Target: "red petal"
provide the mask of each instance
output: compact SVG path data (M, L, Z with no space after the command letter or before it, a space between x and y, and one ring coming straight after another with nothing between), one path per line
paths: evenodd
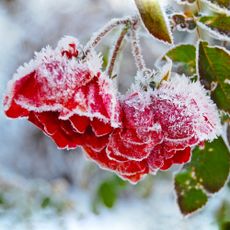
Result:
M165 160L163 166L159 169L163 170L167 170L168 169L172 166L173 162L172 157L171 159L167 159Z
M10 106L6 111L5 109L5 114L9 117L11 118L26 117L29 115L29 111L28 110L23 108L20 105L16 104L13 100Z
M172 158L174 163L176 163L180 164L188 162L190 160L191 152L191 148L189 147L188 147L183 150L175 152L177 153L172 157L174 158Z
M109 159L120 162L124 162L129 161L129 159L125 157L118 155L114 154L114 148L112 148L109 144L106 149L106 153L109 158Z
M75 148L82 145L82 137L77 134L73 136L68 136L64 131L60 130L59 130L51 136L52 138L55 142L59 148L64 149L66 148L71 149Z
M58 130L60 125L60 121L58 119L58 113L56 112L43 112L41 113L35 113L35 115L44 126L45 130L45 131L48 135L52 135L53 134Z
M91 123L92 129L96 136L101 136L109 134L114 129L110 126L112 125L108 123L106 123L96 118L94 118L92 122L91 120Z
M127 176L129 175L124 175L120 174L119 176L123 178L123 179L127 179L128 180L132 183L136 184L139 180L140 181L145 174L138 174Z
M84 138L84 142L86 146L91 148L93 150L97 152L99 152L103 150L107 145L108 143L108 136L96 137L92 131L87 131L89 132L85 133Z
M69 118L69 119L74 129L76 129L76 131L80 133L84 133L89 125L90 123L90 122L89 118L85 116L74 115Z
M127 143L126 140L122 133L120 129L115 130L110 137L109 143L108 145L110 150L111 151L107 153L109 154L111 153L111 159L115 154L116 156L126 158L130 160L135 160L140 161L148 157L148 156L151 152L152 147L143 143L139 142L142 141L134 137L132 142L131 143L132 139L128 139ZM134 134L135 130L128 130L130 137L136 135Z
M145 161L138 162L134 161L123 162L119 162L109 159L106 154L105 149L98 153L87 147L84 147L84 149L89 157L95 161L97 163L103 168L105 168L114 171L122 176L125 175L129 176L139 174L147 174L149 171L148 167Z
M39 128L45 132L44 127L44 126L39 120L35 114L34 112L30 112L28 119L28 120L34 124Z

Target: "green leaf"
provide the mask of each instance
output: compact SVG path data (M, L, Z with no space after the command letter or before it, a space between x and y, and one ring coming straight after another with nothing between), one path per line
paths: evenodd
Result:
M230 156L229 151L221 136L219 138L210 143L206 142L203 149L196 147L193 152L191 162L187 164L185 168L175 176L175 187L177 195L178 203L182 213L186 215L195 211L205 205L208 199L208 192L213 193L219 191L224 185L227 179L229 174L230 164Z
M230 124L228 124L227 131L227 137L228 143L230 146Z
M116 201L117 197L117 193L116 189L115 184L110 181L106 181L100 185L98 192L99 196L106 207L110 208L113 207L113 206Z
M119 194L119 192L125 188L127 184L128 183L124 181L117 176L112 176L112 177L105 180L99 185L95 199L93 203L93 211L96 213L98 213L98 205L102 202L106 207L111 208L113 207L117 200L117 198Z
M194 168L196 177L198 181L200 181L204 188L209 192L213 193L219 191L224 185L227 179L229 174L230 164L230 158L229 151L226 145L221 137L211 142L212 143L206 142L204 150L199 148L200 147L196 147L193 152L192 160L190 164L190 167Z
M224 14L219 14L217 15L200 17L199 22L198 20L198 25L202 28L206 30L217 39L223 40L230 41L230 16L228 16Z
M160 1L158 0L135 0L135 2L139 11L142 20L146 28L149 32L152 35L156 38L167 43L172 44L173 44L173 37L172 37L170 29L168 20L162 8L161 9Z
M217 86L212 90L211 95L212 98L220 109L227 111L225 112L230 112L230 53L226 50L220 47L215 47L209 46L207 42L200 41L198 45L198 57L197 61L198 69L198 73L200 77L201 83L203 83L207 89L212 89L213 82Z
M51 203L51 198L49 197L44 197L41 203L41 207L44 208L46 208L51 205L52 201Z
M180 208L181 211L184 215L189 214L199 209L204 206L207 202L208 198L206 194L201 188L197 187L196 186L196 182L193 178L193 176L192 171L183 171L179 173L178 173L175 178L175 187L177 195L178 204Z
M169 50L164 56L165 57L166 56L170 58L176 66L178 66L178 72L182 74L185 74L190 76L195 74L196 72L196 50L195 46L187 44L181 44Z
M201 0L204 2L208 4L213 8L219 11L226 12L227 14L230 10L230 1L228 0Z

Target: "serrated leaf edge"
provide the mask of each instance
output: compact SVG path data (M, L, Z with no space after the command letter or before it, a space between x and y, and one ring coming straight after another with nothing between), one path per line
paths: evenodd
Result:
M223 47L215 45L213 46L208 44L208 41L207 41L200 39L197 41L196 48L196 70L199 82L200 80L199 65L199 46L201 42L207 43L207 47L210 48L217 48L225 52L230 56L230 51ZM222 109L217 108L220 110Z
M196 22L196 23L201 29L205 30L215 39L223 41L227 41L230 42L230 37L229 37L226 35L224 35L214 30L205 24L199 21Z
M214 9L218 12L228 14L226 15L230 16L230 10L226 9L228 8L218 6L218 5L211 2L207 0L200 0L205 3L210 7Z
M175 45L174 45L167 50L164 54L157 58L154 65L157 67L159 67L159 64L162 59L167 56L172 62L173 62L171 58L166 55L167 53L173 49L174 49L182 45L186 45L185 46L187 45L194 46L196 52L197 48L196 45L194 45L190 43L185 43L181 42L183 43L178 43ZM196 73L192 74L194 75L188 76L184 74L183 75L189 78L192 78L198 74ZM195 62L195 67L197 66L196 63L196 59ZM196 71L197 73L197 68Z

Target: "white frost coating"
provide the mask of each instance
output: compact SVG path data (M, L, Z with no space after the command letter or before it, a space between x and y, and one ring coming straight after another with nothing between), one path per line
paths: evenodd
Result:
M215 39L223 41L227 41L230 42L230 37L222 33L221 33L217 30L215 30L209 27L203 23L198 21L197 20L197 24L201 29L205 30Z
M9 83L7 93L7 102L5 106L5 111L9 108L12 102L14 94L14 88L18 81L27 75L35 71L35 76L36 80L42 87L42 95L45 91L45 98L49 100L53 100L53 104L50 106L45 103L40 102L37 104L32 101L28 98L24 98L23 96L19 96L15 101L20 106L30 111L40 112L49 111L59 111L60 115L59 118L65 120L75 114L82 116L87 116L92 120L94 116L105 122L111 122L112 127L118 127L119 123L118 122L119 118L116 95L116 87L113 81L102 73L101 74L102 59L101 55L99 55L92 49L85 59L74 58L70 59L62 54L62 51L66 51L75 52L74 48L78 49L80 46L76 38L68 36L63 38L59 41L56 50L48 46L37 53L35 53L35 58L27 64L18 68L17 72ZM99 92L109 111L107 111L111 117L111 120L103 115L96 111L92 111L89 103L89 111L80 111L76 108L71 110L71 111L63 106L62 101L67 101L72 98L84 107L87 103L84 104L84 99L86 103L89 100L83 96L83 91L76 90L77 87L85 85L92 80L97 75L100 88ZM93 107L96 100L93 98L94 88L90 86L91 94L91 99L90 101ZM68 44L73 44L77 47L73 47Z
M199 38L196 44L195 54L196 56L195 55L196 59L195 61L196 65L195 66L197 75L197 79L200 80L199 67L199 46L200 42L204 41L200 39Z
M177 75L170 79L172 80L163 82L160 88L154 92L157 96L170 101L170 100L176 105L180 106L181 104L180 98L176 99L178 95L185 99L185 103L187 103L186 110L183 115L194 116L194 121L193 128L196 134L200 141L207 140L213 140L217 135L221 134L221 127L218 112L216 106L207 94L207 92L199 82L190 82L186 76L181 76ZM202 132L203 127L205 130L205 132ZM204 117L208 118L206 121ZM194 101L194 104L190 103Z
M196 1L195 1L191 3L187 1L183 1L183 2L180 0L174 0L178 3L176 4L185 5L194 5Z
M139 110L145 110L143 109L151 104L151 95L153 92L153 90L149 85L152 79L147 77L143 76L141 72L138 72L135 78L135 82L132 84L130 88L127 92L122 98L122 100L125 100L125 103L131 107L133 106L135 108ZM128 100L127 101L127 96L131 94L132 92L136 92L139 94L138 99L139 99L137 102L136 98L131 98ZM143 90L143 86L147 87L145 92L144 90ZM141 104L141 108L140 106Z
M87 53L86 62L88 67L91 71L94 74L92 75L96 75L97 73L101 71L102 63L103 63L102 56L100 53L98 55L94 49L91 49L90 53L88 55Z
M104 74L106 73L102 73L99 79L99 84L101 85L101 89L100 93L105 103L108 102L108 98L109 100L109 105L108 105L110 108L111 114L109 114L110 116L110 120L112 127L117 128L119 125L120 127L119 118L119 114L118 112L119 108L117 107L118 105L117 90L118 92L117 85L114 81ZM109 99L108 97L109 95Z
M221 13L224 13L228 15L229 17L230 13L230 8L228 9L224 7L221 7L214 3L213 3L209 0L200 0L202 1L212 8Z
M169 45L172 45L174 42L173 35L171 31L170 23L168 18L162 5L161 6L161 1L159 1L159 3L163 17L164 17L164 21L165 21L167 27L168 33L172 42L173 43ZM169 43L162 40L160 40L167 44L169 44Z
M160 60L162 59L158 59L156 63L157 64L155 64L158 69L158 72L154 77L155 82L159 84L166 76L169 80L170 79L172 68L173 63L171 59L169 57L165 56L166 60L166 63L162 66L160 66Z
M12 78L7 84L7 89L4 97L6 97L7 95L8 99L7 104L4 105L4 109L7 110L8 110L11 104L14 91L14 85L16 81L22 78L22 77L27 75L34 71L34 69L38 67L38 63L35 62L35 60L31 60L29 63L25 63L17 69L16 73L14 74Z
M68 50L70 48L69 45L70 44L75 44L77 49L79 49L80 45L78 39L72 36L64 36L64 37L60 39L57 45L57 49L61 51L64 50Z

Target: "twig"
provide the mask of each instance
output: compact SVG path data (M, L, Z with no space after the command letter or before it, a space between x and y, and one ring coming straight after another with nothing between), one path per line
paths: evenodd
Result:
M138 71L143 72L147 69L146 68L145 62L142 55L142 51L139 43L139 38L137 32L137 28L136 30L135 26L132 26L131 35L132 40L131 43L132 49L132 53L135 59L135 61Z
M125 25L129 24L132 20L132 18L130 17L124 17L126 18L114 19L113 19L104 26L96 33L93 36L90 40L86 45L84 49L84 52L86 56L90 51L90 50L98 45L102 39L103 38L110 32L115 28L120 25Z
M199 12L201 11L201 8L199 0L196 0L196 5Z
M119 37L118 38L113 51L112 54L110 62L108 69L108 75L111 79L113 71L116 60L120 50L121 46L126 34L128 33L129 27L127 26L125 26L121 32Z

